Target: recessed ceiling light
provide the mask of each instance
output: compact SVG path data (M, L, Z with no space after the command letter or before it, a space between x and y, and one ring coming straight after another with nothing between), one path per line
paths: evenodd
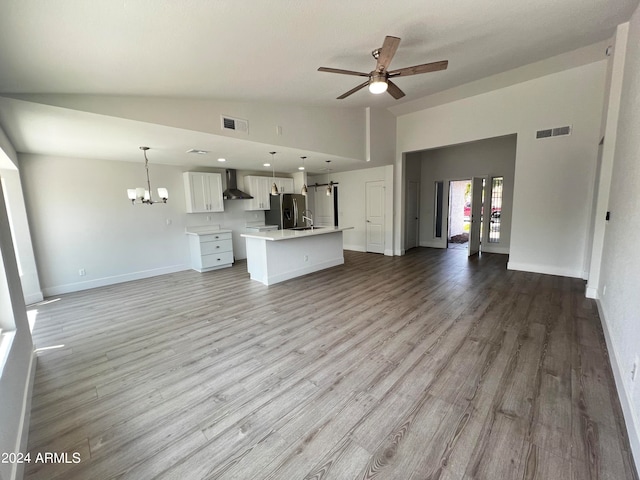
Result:
M302 171L306 169L305 168L304 166L300 166L299 168L298 166L298 170Z
M218 158L217 161L220 162L226 162L226 159L224 158Z
M263 166L265 167L269 167L272 165L269 163L264 163Z
M209 151L207 151L193 148L186 151L188 152L185 153L190 153L202 155L205 155L209 153Z

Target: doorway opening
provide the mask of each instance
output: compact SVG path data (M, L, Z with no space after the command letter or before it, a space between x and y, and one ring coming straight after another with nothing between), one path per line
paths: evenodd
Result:
M449 196L448 228L447 241L447 248L451 248L468 249L471 220L471 194L472 184L470 178L465 180L450 181Z

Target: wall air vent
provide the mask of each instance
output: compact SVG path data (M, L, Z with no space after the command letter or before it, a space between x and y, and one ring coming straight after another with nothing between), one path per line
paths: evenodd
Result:
M569 126L563 126L565 127L554 128L553 131L553 136L557 136L568 135L571 133L571 127Z
M571 126L565 126L549 129L540 130L536 132L536 138L539 139L553 137L558 136L571 135Z
M247 120L235 118L223 115L221 118L221 126L223 130L231 130L248 134L248 122Z
M545 130L540 130L536 132L536 138L538 139L543 138L547 138L552 136L552 129L547 129Z

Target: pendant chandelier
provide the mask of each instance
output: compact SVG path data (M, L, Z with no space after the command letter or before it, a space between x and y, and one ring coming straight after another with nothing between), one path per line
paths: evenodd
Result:
M157 193L160 200L154 200L152 194L149 173L148 160L146 152L150 148L142 145L140 148L143 152L145 164L147 183L147 188L141 187L127 189L127 193L129 200L131 200L132 204L138 203L150 205L156 203L166 203L168 199L168 189L161 187L157 189Z
M272 161L271 161L273 177L273 183L271 189L271 195L275 195L274 196L279 194L275 179L274 154L278 152L269 152L272 156Z
M307 196L308 192L306 181L303 180L303 185L301 189L301 193L303 196ZM301 156L302 161L302 165L298 168L300 171L304 171L305 167L304 163L305 163L306 156ZM306 173L304 176L306 177Z

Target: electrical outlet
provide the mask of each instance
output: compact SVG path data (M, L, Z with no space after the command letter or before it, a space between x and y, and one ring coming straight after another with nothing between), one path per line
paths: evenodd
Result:
M308 255L304 255L304 261L307 262L308 260Z
M78 272L79 276L85 276L86 274L86 272L84 268L80 268Z
M605 285L604 284L603 289L602 295L605 296L606 294L607 286Z
M210 222L212 221L212 218L209 214L206 218L207 221Z
M636 378L637 374L639 359L639 358L640 357L636 356L632 367L631 374L631 380L634 382Z
M166 225L170 225L172 224L172 220L170 219L166 219Z

